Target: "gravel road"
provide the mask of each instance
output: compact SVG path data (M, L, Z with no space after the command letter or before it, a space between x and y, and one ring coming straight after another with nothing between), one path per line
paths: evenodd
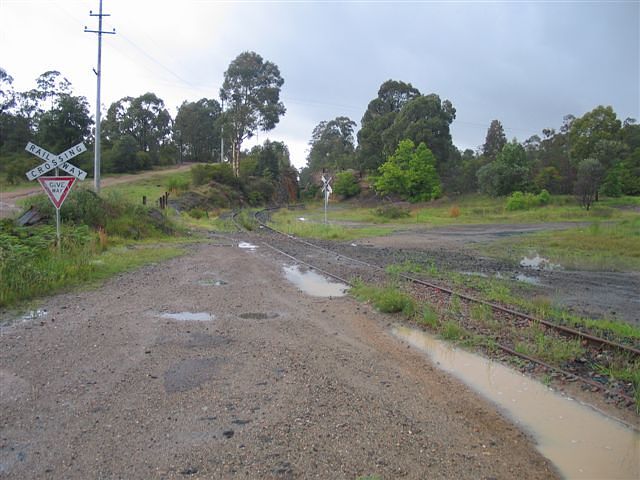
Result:
M431 364L426 357L390 335L389 318L350 298L323 298L306 295L284 279L282 258L260 246L255 251L211 244L190 247L186 256L115 277L97 289L54 296L42 303L48 314L39 319L17 322L0 329L0 478L27 479L313 478L352 479L371 474L378 478L535 479L558 478L552 466L535 449L529 438L478 396ZM162 315L184 312L209 313L212 320L179 321Z

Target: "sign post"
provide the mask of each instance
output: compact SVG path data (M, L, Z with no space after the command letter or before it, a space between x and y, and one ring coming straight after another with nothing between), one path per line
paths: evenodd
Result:
M321 178L323 183L322 189L324 193L324 223L327 224L327 211L329 195L332 193L332 189L330 185L330 183L332 179L330 176L327 180L323 174Z
M86 151L86 146L82 143L76 145L58 155L55 155L34 144L29 142L25 148L26 151L44 160L44 163L27 172L26 175L28 180L32 180L37 179L56 209L56 229L58 248L61 244L60 221L60 208L76 180L83 180L88 176L86 172L72 164L68 160ZM58 176L58 169L62 169L72 176ZM54 169L57 176L42 176L46 173Z

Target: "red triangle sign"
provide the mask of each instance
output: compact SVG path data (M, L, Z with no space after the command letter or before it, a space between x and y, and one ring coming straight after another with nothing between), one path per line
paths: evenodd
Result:
M68 193L77 178L71 176L69 177L39 177L38 180L41 185L56 208L59 209L66 198Z

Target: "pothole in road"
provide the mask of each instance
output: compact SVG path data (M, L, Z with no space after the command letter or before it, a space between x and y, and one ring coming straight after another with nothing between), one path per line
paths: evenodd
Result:
M164 374L164 388L167 393L184 392L195 388L205 383L214 379L214 367L220 362L214 358L193 358L181 361L172 365Z
M336 282L332 282L327 278L311 270L303 270L297 265L291 266L283 266L286 279L295 285L302 291L312 296L321 297L338 297L345 296L349 286L343 283Z
M421 331L399 326L393 329L394 335L423 351L442 369L457 377L507 413L515 422L534 435L540 452L555 464L564 478L639 478L638 449L640 442L640 432L629 427L590 408L561 395L539 383L494 361L457 349Z
M277 318L280 315L276 313L250 312L247 312L249 313L245 313L239 314L239 317L244 319L255 320L261 320Z
M215 316L209 313L205 312L195 312L197 313L189 312L181 312L177 313L167 313L161 314L161 317L164 318L177 321L211 321L215 319Z

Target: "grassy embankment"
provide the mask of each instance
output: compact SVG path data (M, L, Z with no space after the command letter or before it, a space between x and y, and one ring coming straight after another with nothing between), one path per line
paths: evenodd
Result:
M61 245L56 247L55 224L51 221L45 225L26 228L17 226L10 220L4 220L0 226L0 308L17 307L32 299L80 285L92 284L120 272L137 268L146 264L162 261L184 253L184 244L195 240L185 236L183 227L165 212L160 212L151 208L155 200L166 191L176 192L189 186L189 173L159 174L135 182L106 187L100 198L85 188L74 189L61 209L63 224ZM40 195L24 201L36 205L53 219L54 210L46 196ZM143 194L149 199L147 208L140 205Z

